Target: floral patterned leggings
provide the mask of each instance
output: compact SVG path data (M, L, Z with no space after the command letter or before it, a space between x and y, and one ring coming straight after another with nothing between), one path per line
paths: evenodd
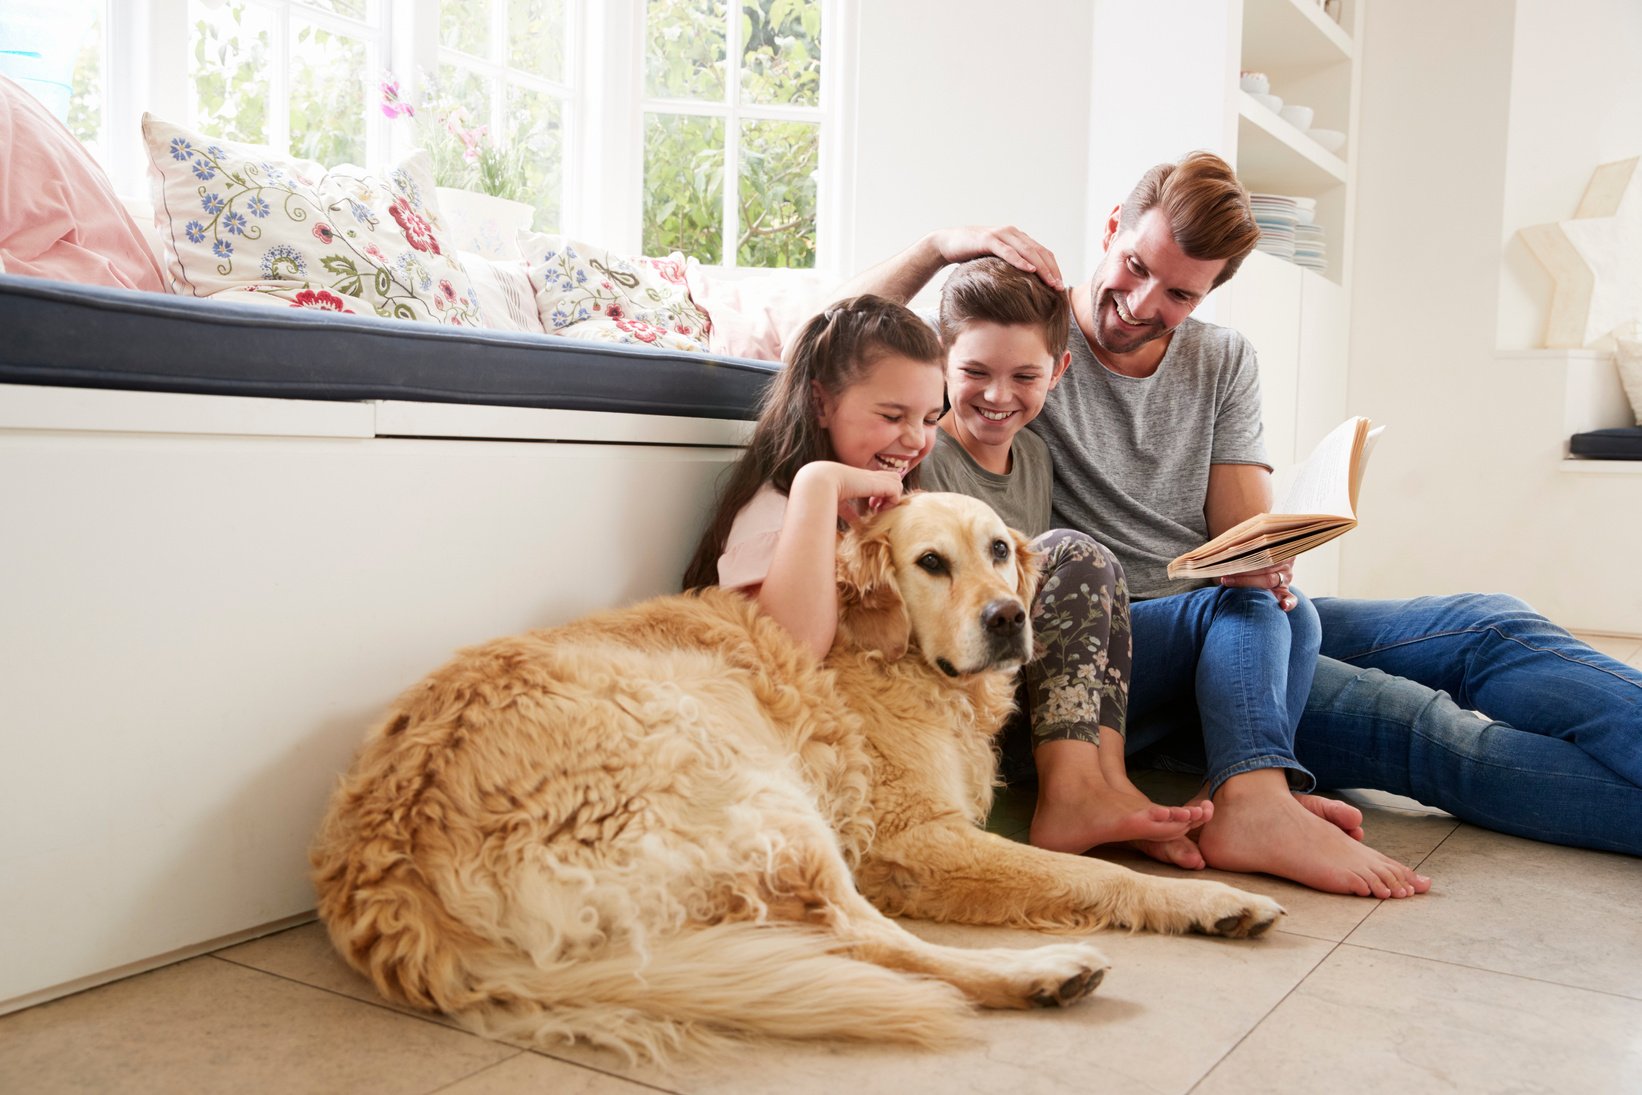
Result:
M1132 654L1128 593L1122 566L1109 550L1082 532L1055 528L1033 539L1031 547L1041 555L1042 573L1031 611L1037 653L1024 668L1018 696L1022 713L1006 731L1006 769L1017 777L1029 750L1051 740L1073 739L1099 744L1099 728L1104 725L1120 733L1125 732Z

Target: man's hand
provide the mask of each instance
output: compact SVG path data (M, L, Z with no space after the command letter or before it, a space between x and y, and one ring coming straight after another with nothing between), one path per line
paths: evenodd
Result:
M1288 587L1292 577L1292 563L1285 563L1270 568L1233 575L1221 576L1219 584L1226 587L1238 587L1270 589L1284 612L1291 611L1297 604L1297 598Z
M852 278L836 291L835 300L871 293L905 305L946 265L993 254L1024 271L1038 274L1045 283L1058 290L1064 288L1058 264L1049 250L1014 226L998 227L964 227L941 229L924 236L905 250Z
M989 255L1000 257L1022 271L1037 274L1049 287L1060 290L1065 288L1058 264L1050 251L1016 226L968 226L943 229L931 234L930 240L946 265Z

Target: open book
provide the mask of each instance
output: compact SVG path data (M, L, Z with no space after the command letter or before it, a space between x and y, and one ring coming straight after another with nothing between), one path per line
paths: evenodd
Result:
M1295 557L1338 536L1355 526L1358 490L1369 454L1384 427L1372 429L1368 418L1352 417L1330 432L1294 472L1292 482L1274 511L1251 517L1199 547L1174 559L1166 569L1170 579L1210 578L1264 569Z

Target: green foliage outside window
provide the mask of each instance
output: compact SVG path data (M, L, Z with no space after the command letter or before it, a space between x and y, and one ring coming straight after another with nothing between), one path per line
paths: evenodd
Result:
M738 126L737 239L732 242L735 263L755 267L814 267L815 259L820 127L814 122L747 118ZM726 130L722 119L659 111L646 115L644 180L643 245L647 254L679 249L706 262L725 262L723 199ZM816 108L820 102L821 13L819 0L743 0L739 22L740 102L747 105ZM726 9L722 0L650 0L647 6L645 88L649 96L728 105L729 87L725 69Z

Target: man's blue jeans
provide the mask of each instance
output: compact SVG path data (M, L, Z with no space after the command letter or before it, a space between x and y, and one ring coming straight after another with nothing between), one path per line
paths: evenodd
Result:
M1642 855L1642 672L1599 653L1510 596L1472 594L1396 601L1323 598L1314 603L1322 626L1322 660L1297 733L1296 754L1324 786L1377 788L1411 797L1478 825L1539 840ZM1135 640L1137 667L1145 649L1137 621Z
M1233 775L1264 768L1283 768L1295 790L1309 790L1316 781L1296 756L1293 744L1297 725L1311 687L1320 642L1318 616L1311 602L1299 593L1296 608L1283 613L1271 591L1210 586L1181 594L1132 603L1133 670L1125 751L1132 754L1173 735L1169 750L1197 742L1179 740L1201 725L1201 769L1207 773L1210 794Z

